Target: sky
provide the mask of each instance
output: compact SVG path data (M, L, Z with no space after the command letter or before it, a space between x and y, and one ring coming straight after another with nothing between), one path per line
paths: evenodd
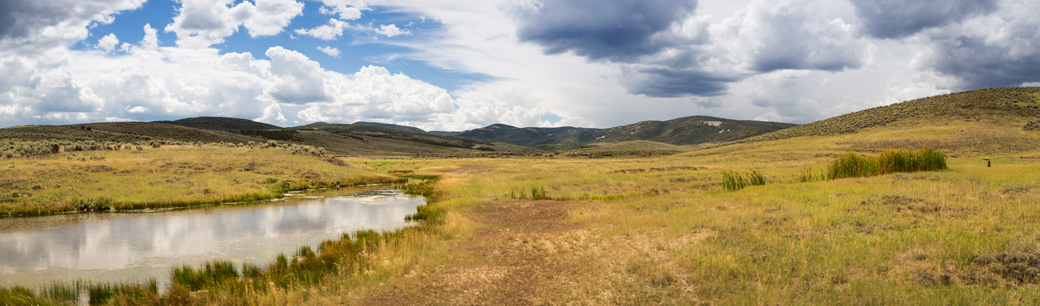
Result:
M282 126L296 126L314 122L348 123L366 121L408 125L430 130L465 130L489 125L605 127L698 115L737 119L805 123L859 110L935 95L979 88L1040 85L1040 0L830 0L812 1L780 0L721 1L691 0L6 0L0 2L0 127L93 122L170 120L201 116L224 116L250 119Z

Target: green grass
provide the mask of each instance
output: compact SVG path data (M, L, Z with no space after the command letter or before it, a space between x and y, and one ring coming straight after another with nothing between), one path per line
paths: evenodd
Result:
M827 178L832 179L855 177L866 177L901 172L936 171L948 169L946 155L934 149L926 148L914 151L904 150L891 150L884 152L877 156L864 156L851 152L842 155L827 167Z
M233 263L224 261L214 261L205 263L201 268L196 268L189 266L184 266L173 269L171 273L171 282L175 285L183 286L191 290L199 290L208 286L215 286L230 280L237 280L239 273L235 268Z
M510 198L514 199L525 200L551 200L555 199L546 194L546 189L543 187L532 187L528 189L521 188L517 190L510 190Z
M72 211L101 211L183 207L189 206L274 199L282 196L287 191L308 189L398 182L404 179L366 170L329 156L321 149L305 146L266 142L249 145L169 145L158 148L95 152L88 159L79 152L52 154L30 158L17 158L6 160L0 170L0 215L30 216Z
M760 174L757 170L750 170L745 175L731 170L722 172L722 184L724 189L731 191L739 190L749 186L764 185L766 184L765 177Z

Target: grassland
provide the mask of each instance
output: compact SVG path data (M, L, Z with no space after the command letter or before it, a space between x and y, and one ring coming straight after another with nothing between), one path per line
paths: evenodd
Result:
M798 135L701 149L667 156L575 157L559 154L535 157L374 159L344 157L343 163L368 171L439 180L413 185L407 189L428 195L430 202L416 218L425 221L422 226L356 240L363 246L339 253L319 276L278 283L270 280L306 267L281 269L322 256L302 251L264 267L243 269L210 285L190 286L191 279L166 296L127 289L106 301L115 304L277 305L288 304L345 305L572 304L677 305L1014 304L1040 304L1040 205L1040 133L1022 128L1035 117L1008 113L973 116L913 117L857 127L854 132ZM844 153L875 155L888 150L933 147L949 156L947 170L803 181L804 172L821 173ZM724 173L747 173L754 169L766 182L730 192L723 185ZM2 297L48 302L44 297L15 288L0 292ZM195 277L206 272L204 267L181 274ZM271 284L259 287L257 279Z
M175 145L113 151L69 151L38 157L0 160L0 215L35 215L69 211L99 211L187 206L200 204L280 198L285 191L319 187L347 186L370 183L387 183L399 180L395 177L370 171L336 160L332 163L310 152L297 151L303 147L229 147L213 145Z

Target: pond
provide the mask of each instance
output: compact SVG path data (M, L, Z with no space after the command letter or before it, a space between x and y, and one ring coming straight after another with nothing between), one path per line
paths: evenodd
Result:
M272 261L280 253L292 254L302 246L316 247L320 242L360 230L392 231L410 225L404 218L416 212L416 207L426 204L423 198L406 195L395 189L377 189L332 197L298 197L283 201L261 204L209 206L204 208L143 213L89 213L27 218L0 219L0 286L20 285L32 288L50 284L56 281L70 282L78 279L90 282L144 282L154 277L162 288L168 284L170 268L187 264L196 266L214 259L232 261L239 267L242 263L265 264Z

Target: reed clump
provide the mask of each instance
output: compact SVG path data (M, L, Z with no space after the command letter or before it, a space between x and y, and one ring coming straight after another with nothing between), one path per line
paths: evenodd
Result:
M548 196L544 187L531 187L530 189L526 189L512 190L510 192L510 196L512 199L529 200L551 200L555 199L549 196Z
M740 173L736 171L729 170L723 172L723 186L726 190L733 191L742 189L748 186L761 185L765 185L766 181L764 176L756 170L750 170L746 173Z
M850 152L842 155L828 166L826 173L827 179L834 179L850 177L866 177L901 172L936 171L948 169L947 156L940 151L930 148L915 150L889 150L877 156L863 156Z

